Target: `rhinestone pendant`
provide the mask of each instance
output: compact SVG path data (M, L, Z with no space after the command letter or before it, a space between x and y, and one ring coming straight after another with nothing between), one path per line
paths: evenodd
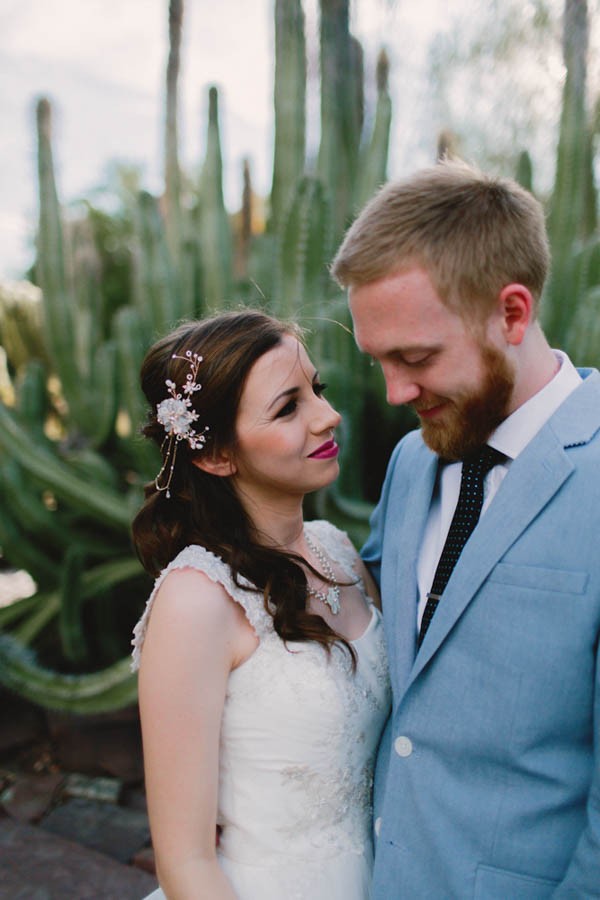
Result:
M330 587L327 592L326 600L325 601L328 606L333 614L336 615L340 612L339 589L336 593L334 587Z

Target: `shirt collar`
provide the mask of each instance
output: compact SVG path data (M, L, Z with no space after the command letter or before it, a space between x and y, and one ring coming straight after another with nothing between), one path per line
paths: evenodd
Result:
M504 454L510 459L515 459L523 450L568 396L578 387L582 379L568 356L563 351L553 350L560 367L550 382L506 418L491 435L487 443Z

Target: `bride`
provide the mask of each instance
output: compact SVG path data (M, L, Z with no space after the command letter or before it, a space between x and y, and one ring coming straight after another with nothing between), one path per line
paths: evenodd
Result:
M134 637L134 667L138 667L148 806L160 889L150 896L172 900L365 900L371 895L371 788L374 754L391 703L380 614L374 604L375 588L347 536L326 521L303 522L302 497L332 482L338 474L336 430L341 418L328 402L296 328L257 311L247 310L184 324L150 348L142 367L142 386L151 407L144 433L161 447L162 466L133 525L134 542L145 568L158 578Z

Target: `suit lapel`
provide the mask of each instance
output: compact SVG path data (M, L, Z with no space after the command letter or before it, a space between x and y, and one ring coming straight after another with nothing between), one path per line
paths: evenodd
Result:
M397 533L393 536L394 554L397 564L393 580L394 635L393 639L396 695L400 697L408 680L414 661L416 649L416 615L418 592L416 562L422 541L436 479L438 463L437 456L422 445L410 469L415 473L407 496L405 509L396 511Z
M495 497L467 543L457 563L412 669L411 680L417 676L444 640L492 570L508 550L551 499L573 471L573 466L553 430L546 426L524 451L512 464Z

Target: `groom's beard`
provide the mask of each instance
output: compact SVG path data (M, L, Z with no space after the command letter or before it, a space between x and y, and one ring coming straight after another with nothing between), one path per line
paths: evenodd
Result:
M491 345L481 345L481 356L483 367L482 382L478 388L449 402L448 409L443 411L439 418L432 421L425 419L421 421L422 436L428 447L441 457L450 460L460 460L485 443L491 434L507 416L515 382L514 368L505 355Z

